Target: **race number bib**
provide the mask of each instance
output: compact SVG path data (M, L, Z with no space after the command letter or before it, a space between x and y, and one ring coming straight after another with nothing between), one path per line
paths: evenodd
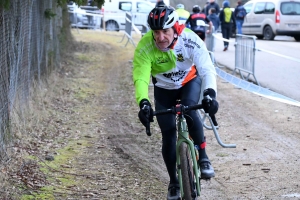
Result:
M196 23L197 26L205 26L205 22L202 20L197 20Z

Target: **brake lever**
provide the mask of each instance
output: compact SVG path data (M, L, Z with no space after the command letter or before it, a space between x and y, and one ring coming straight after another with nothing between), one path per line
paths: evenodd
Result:
M148 105L144 105L142 109L145 114L147 119L149 119L150 115L150 110ZM150 120L146 125L146 134L149 136L151 136L150 127Z
M218 126L218 124L216 120L215 115L213 115L209 117L211 118L211 119L214 125L214 126Z

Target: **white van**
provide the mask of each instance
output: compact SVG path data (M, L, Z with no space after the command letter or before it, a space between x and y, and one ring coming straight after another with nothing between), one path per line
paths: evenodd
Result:
M247 12L247 16L245 17L244 22L242 29L243 34L255 35L259 39L273 40L276 35L285 35L294 37L296 41L300 41L300 0L252 0L247 2L244 6Z
M105 25L106 30L111 31L116 31L123 30L125 29L125 25L126 19L125 21L126 12L130 12L132 16L132 19L135 25L138 29L142 30L143 26L147 26L147 19L149 12L155 7L149 1L143 0L107 0L102 8L103 18Z

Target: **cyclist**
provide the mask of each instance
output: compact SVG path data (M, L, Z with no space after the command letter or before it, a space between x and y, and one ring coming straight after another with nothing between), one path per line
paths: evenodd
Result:
M157 6L149 14L147 22L151 30L143 36L138 44L134 54L133 65L133 79L135 87L135 94L136 100L140 108L138 115L141 122L145 127L149 127L149 123L153 121L153 111L148 94L148 88L151 75L154 88L155 109L157 110L169 108L176 105L176 100L180 99L182 104L187 105L198 104L201 95L209 95L213 99L210 103L203 101L204 110L213 116L218 110L218 103L216 100L216 72L204 43L195 33L178 22L178 15L174 8L166 6ZM162 115L156 117L162 134L162 155L169 175L170 181L168 188L167 199L171 200L180 198L180 190L178 182L176 167L176 131L175 116L172 114ZM215 176L214 170L206 153L205 149L206 143L203 130L203 125L195 110L188 113L187 121L189 132L193 140L199 147L199 163L202 178L210 178ZM145 107L150 107L150 112L146 112ZM204 90L201 94L201 83Z
M200 13L201 9L199 5L194 5L192 10L193 12L189 17L186 22L186 24L189 24L190 28L204 41L206 36L206 32L209 33L212 31L212 23L207 17L205 14L206 13ZM207 31L206 29L206 25L207 23L209 27Z

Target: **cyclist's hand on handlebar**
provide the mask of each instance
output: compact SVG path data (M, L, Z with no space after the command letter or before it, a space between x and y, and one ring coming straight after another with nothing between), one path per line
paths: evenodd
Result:
M210 115L208 116L213 116L217 113L219 105L215 98L216 98L216 94L214 90L210 88L204 90L202 103L204 111Z
M149 127L150 122L151 122L155 121L153 119L153 110L151 106L151 104L147 99L143 99L143 101L142 99L140 103L139 107L140 105L140 110L138 114L139 119L142 124L147 128L148 125Z

